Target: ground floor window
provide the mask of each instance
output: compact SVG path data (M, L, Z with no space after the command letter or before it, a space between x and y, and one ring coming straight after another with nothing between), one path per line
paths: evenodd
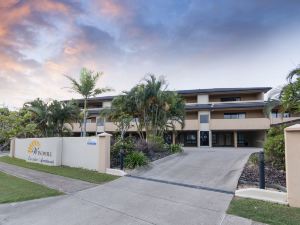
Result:
M233 132L212 132L212 146L215 147L233 147L234 145L234 136Z
M185 132L180 132L177 134L176 143L178 143L182 144L187 147L197 147L197 131L183 131Z

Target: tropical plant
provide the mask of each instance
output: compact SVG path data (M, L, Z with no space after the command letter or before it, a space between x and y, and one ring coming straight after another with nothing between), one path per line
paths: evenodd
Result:
M121 95L122 96L118 96L113 99L111 108L108 108L101 110L100 115L103 119L104 118L111 120L117 127L118 132L120 132L120 136L122 140L123 139L127 131L133 126L132 123L133 117L127 113L125 108L124 110L124 106L125 96Z
M272 127L268 132L266 141L264 144L264 149L266 156L267 160L271 162L273 166L279 169L284 169L285 167L285 147L284 130L285 126L281 126L277 127Z
M85 68L82 68L80 72L80 76L79 81L78 81L73 78L69 76L65 76L71 81L71 85L70 89L75 92L83 96L84 102L83 131L83 136L86 136L86 125L88 113L87 110L87 100L90 98L103 93L112 90L109 88L96 88L97 81L98 81L100 77L103 73L97 72L96 73L92 71Z
M181 144L171 144L167 146L167 147L171 153L179 153L183 152L183 149Z
M184 102L182 98L175 92L167 90L167 86L166 81L162 78L157 79L154 75L150 74L142 82L131 89L130 91L126 92L115 101L112 102L112 108L131 117L137 129L140 138L148 140L149 136L163 136L163 133L171 129L175 129L175 125L178 124L182 127L184 126L184 116L185 118Z
M80 117L80 110L76 103L74 101L64 102L60 102L56 100L55 100L50 103L48 108L49 112L49 126L52 132L52 136L58 136L62 137L62 136L70 134L72 132L70 128L71 127L72 129L72 123L78 121Z
M39 135L39 131L37 128L37 126L32 119L32 113L25 109L22 109L18 111L10 111L6 108L0 108L0 151L3 150L7 149L10 143L10 139L16 137L22 138L26 138L30 137L37 136Z
M272 90L269 94L268 100L264 111L268 116L272 110L277 108L279 112L283 114L283 113L287 112L295 114L300 113L300 68L298 67L290 72L288 76L287 75L288 84L287 84L280 88L276 88Z
M56 100L46 103L40 99L33 100L35 101L25 103L23 109L31 112L32 117L32 121L36 124L37 129L39 129L41 134L40 136L48 137L49 136L62 136L67 134L71 132L69 127L73 126L70 124L79 120L80 116L80 109L74 101L65 102L61 102Z
M130 153L125 157L125 167L131 169L133 169L137 167L146 165L148 164L148 160L146 156L145 156L143 152L140 152L134 151Z
M291 71L290 72L287 77L288 81L291 82L293 81L293 79L295 76L300 77L300 66L297 67Z
M33 117L33 121L36 123L37 127L41 132L43 134L40 136L44 136L47 137L48 135L48 128L49 116L49 112L47 103L42 100L38 98L30 102L25 103L23 107L25 109L31 112L32 112Z
M120 154L121 150L125 155L129 154L133 151L135 150L135 144L133 139L129 137L123 138L120 137L122 136L116 136L113 141L111 151L111 160L112 166L116 166L119 165Z

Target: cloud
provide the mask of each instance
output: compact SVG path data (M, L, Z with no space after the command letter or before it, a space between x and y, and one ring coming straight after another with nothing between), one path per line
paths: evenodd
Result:
M251 66L248 71L259 74L269 69L272 59L276 61L278 67L287 68L288 60L293 62L298 60L294 51L295 40L300 37L298 30L300 15L298 11L300 4L297 0L284 1L276 0L271 2L259 0L243 1L228 0L224 2L204 0L154 0L150 1L128 0L93 0L89 1L73 0L8 0L0 2L0 103L4 101L17 106L26 99L40 97L66 98L72 95L61 88L69 85L63 74L67 74L76 78L80 70L84 66L105 74L99 84L111 86L120 91L128 88L140 80L145 73L150 72L167 75L168 79L180 88L183 84L188 84L185 88L193 87L198 88L223 79L225 73L229 80L235 80L242 70L246 69L248 61ZM251 84L253 75L245 79ZM268 61L264 67L261 61ZM287 59L287 55L291 55L291 59ZM283 33L290 34L282 37ZM284 44L285 50L281 49Z

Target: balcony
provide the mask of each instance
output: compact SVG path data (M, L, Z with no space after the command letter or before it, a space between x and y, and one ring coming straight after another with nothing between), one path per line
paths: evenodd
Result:
M87 123L86 126L86 131L89 132L95 132L96 130L96 123ZM81 130L80 123L73 123L72 126L73 126L72 131L75 132L81 132Z
M267 118L248 118L244 119L211 119L210 122L210 130L265 130L270 128L270 120Z
M271 118L271 124L278 124L280 123L287 122L295 120L300 119L300 117L288 117L286 118Z
M181 129L181 127L179 123L176 123L175 126L175 130L199 130L199 121L196 119L191 120L193 119L189 120L185 120L185 125L183 129Z

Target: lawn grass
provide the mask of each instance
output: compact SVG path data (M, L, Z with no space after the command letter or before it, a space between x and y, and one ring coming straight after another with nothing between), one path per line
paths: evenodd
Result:
M19 178L0 172L0 203L5 203L22 201L41 198L45 197L61 195L62 193L58 191L49 188L42 185L33 183L29 181Z
M118 176L115 176L85 169L63 166L50 166L34 163L27 162L24 160L8 157L10 156L2 156L4 157L0 157L0 161L18 166L35 170L49 173L62 176L85 181L92 183L100 184L114 180L118 178Z
M295 208L277 204L257 200L242 198L234 198L231 203L227 213L254 220L255 221L265 223L272 225L300 225L300 208Z

